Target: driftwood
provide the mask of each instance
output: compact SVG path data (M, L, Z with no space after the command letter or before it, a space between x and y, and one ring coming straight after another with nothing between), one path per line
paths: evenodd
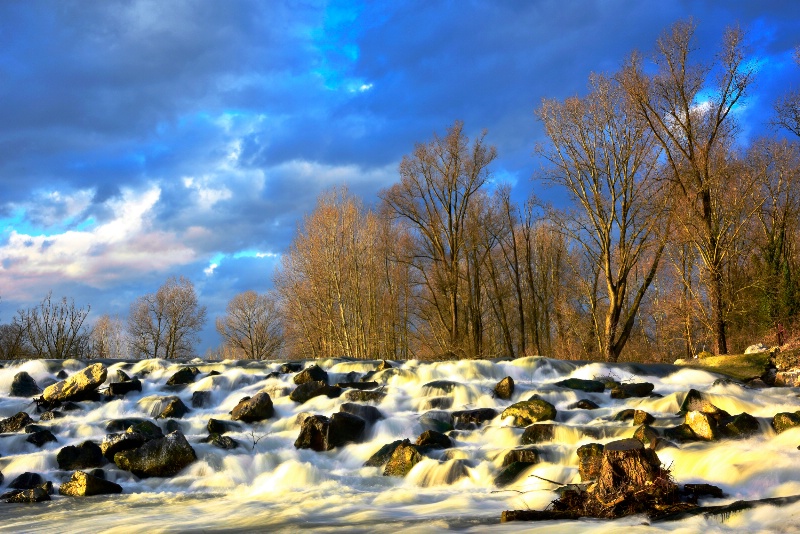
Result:
M783 497L768 498L753 500L741 500L725 505L696 507L692 509L671 512L660 515L651 516L651 519L656 522L676 521L699 515L703 515L710 518L717 517L721 517L723 521L733 513L753 508L764 505L783 506L795 503L800 501L800 495Z

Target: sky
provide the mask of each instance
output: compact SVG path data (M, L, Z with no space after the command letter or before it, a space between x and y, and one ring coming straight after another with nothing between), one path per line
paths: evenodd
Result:
M400 158L460 119L471 138L487 129L486 141L497 147L498 157L491 167L494 183L512 183L514 198L522 203L532 191L545 196L535 178L542 170L533 148L546 140L533 112L544 98L564 98L585 92L590 72L614 73L634 49L651 56L657 37L674 22L692 17L696 24L697 58L713 58L725 27L738 24L748 33L748 51L758 68L755 86L737 111L744 143L768 132L773 103L780 94L800 86L800 68L792 60L792 50L800 44L800 1L498 0L472 1L163 0L6 0L0 3L0 323L9 323L18 309L36 305L50 291L91 307L90 322L105 313L124 317L135 298L154 291L171 275L183 275L192 281L210 318L197 351L201 354L221 344L212 324L235 294L249 289L268 291L279 259L322 191L342 184L369 204L377 203L379 191L397 182Z

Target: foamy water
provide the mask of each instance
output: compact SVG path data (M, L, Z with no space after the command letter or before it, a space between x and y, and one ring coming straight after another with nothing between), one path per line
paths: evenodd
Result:
M661 450L658 454L679 483L711 483L728 493L727 499L707 499L703 504L723 504L742 499L757 499L800 494L800 428L775 435L768 422L775 413L800 410L798 391L791 388L753 389L723 381L711 373L663 365L618 365L566 362L534 357L509 361L405 362L374 376L388 396L375 405L386 418L369 427L365 441L323 453L293 448L300 429L297 416L302 413L332 415L346 398L316 397L301 405L290 400L293 374L264 378L279 367L279 362L190 362L202 371L196 382L176 391L165 383L183 365L164 361L108 362L109 383L119 369L142 378L143 390L109 402L82 402L83 410L64 413L66 417L45 423L59 439L40 449L25 441L25 433L0 436L0 470L5 476L0 492L17 476L27 471L38 472L58 486L72 474L58 469L56 455L61 448L88 440L102 441L108 420L125 417L153 417L164 405L163 397L178 396L190 407L193 391L211 391L209 407L195 409L178 421L199 459L174 477L140 479L107 463L106 478L121 485L124 494L83 498L54 495L51 502L32 504L0 504L0 530L13 532L165 532L207 530L255 531L340 530L351 532L427 532L449 529L477 532L627 531L632 532L791 532L800 529L800 504L777 508L765 506L719 518L696 517L678 522L650 524L643 515L614 521L587 521L499 524L502 510L544 508L557 497L555 485L542 479L564 483L579 482L577 449L580 445L632 436L634 424L612 420L623 407L645 410L657 418L656 426L673 426L682 421L674 415L690 387L706 392L715 405L733 414L745 411L760 419L762 433L748 439L686 444ZM499 416L475 430L453 432L454 449L430 454L404 478L382 476L384 468L364 467L364 462L384 444L407 437L413 441L426 429L420 419L435 398L448 397L449 411L486 407L502 409L535 393L557 407L557 427L553 441L536 445L542 462L532 466L511 485L499 489L494 483L506 452L518 446L524 430ZM204 442L208 418L226 420L239 399L265 389L274 401L276 417L226 433L241 444L236 450L222 450ZM0 372L0 419L24 410L39 419L31 400L7 397L14 374L24 369L43 387L58 380L54 377L63 367L70 374L86 365L82 362L9 362ZM586 393L553 386L554 382L570 377L586 379L612 377L619 381L649 381L661 397L615 400L605 393ZM316 362L328 372L331 385L372 370L377 362L329 360ZM507 375L517 383L513 398L504 402L493 395L494 384ZM458 382L450 392L424 386L437 379ZM566 408L582 398L601 405L595 411ZM602 429L603 439L586 437L586 427ZM221 375L205 376L214 369Z

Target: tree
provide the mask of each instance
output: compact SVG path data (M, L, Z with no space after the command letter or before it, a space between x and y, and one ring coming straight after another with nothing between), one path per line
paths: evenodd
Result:
M20 329L24 332L28 342L34 354L39 357L55 359L80 358L85 356L88 348L88 335L83 324L90 311L90 305L85 308L75 306L74 300L68 300L65 296L59 301L53 301L51 290L39 305L25 310L20 310L16 320Z
M128 343L125 334L125 328L122 320L118 317L112 317L107 314L103 314L96 322L91 331L89 356L99 358L114 358L116 359L127 358L129 354Z
M216 328L228 346L242 353L245 359L260 360L277 357L283 343L279 312L276 302L276 296L271 294L261 294L248 290L233 297L226 307L226 315L217 319Z
M721 210L721 194L730 189L729 178L728 154L735 131L734 117L731 112L745 95L752 81L754 70L745 60L743 48L744 36L739 29L726 29L720 52L713 63L706 65L691 61L694 24L690 21L677 23L657 40L657 53L654 59L656 71L653 75L646 74L641 56L634 53L627 62L619 79L633 106L650 127L663 150L669 174L682 201L680 210L691 216L684 219L683 223L704 262L712 317L716 353L727 353L724 280L724 266L729 250L726 246L738 228L739 213L734 221L724 219L732 210ZM737 194L744 196L749 193L739 188Z
M585 98L573 97L564 101L544 100L537 113L551 142L552 149L540 148L539 152L552 165L546 176L551 183L565 188L578 208L551 212L561 229L584 249L586 261L597 268L594 279L604 282L605 318L596 326L600 350L607 361L617 361L630 335L641 302L657 271L665 241L658 230L668 230L667 204L658 175L658 152L655 137L646 122L642 121L630 107L618 83L604 76L594 75L590 77L590 92ZM598 295L593 291L591 300L593 315L597 317ZM638 281L633 280L634 270L643 265L644 276Z
M190 357L193 353L193 346L197 341L197 335L204 325L206 318L206 306L199 306L193 283L182 276L178 278L172 276L153 294L148 294L138 298L131 306L128 322L128 326L133 353L141 357L148 357L172 359Z
M462 317L462 308L466 289L462 283L462 271L467 252L467 232L471 210L478 194L489 178L489 166L496 156L496 149L484 143L485 131L469 146L469 140L463 132L463 123L457 120L443 138L435 134L429 143L416 145L412 154L403 157L399 169L401 181L379 194L394 216L407 222L413 232L415 243L410 263L420 276L431 313L428 318L431 326L439 327L433 332L441 351L463 352L465 348L465 334L467 330Z
M800 137L800 89L794 89L779 99L775 106L776 116L777 114L776 122L778 126L782 127ZM800 46L795 51L794 57L796 62L800 65Z

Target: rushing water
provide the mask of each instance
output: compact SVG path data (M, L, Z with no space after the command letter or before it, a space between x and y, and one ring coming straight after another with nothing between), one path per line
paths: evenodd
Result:
M284 531L304 530L362 532L426 532L450 529L474 532L628 531L705 532L791 532L800 530L800 503L779 508L764 506L723 517L701 517L652 525L641 515L611 522L595 520L500 524L503 509L543 509L557 496L553 482L579 482L576 449L586 443L630 437L635 428L631 422L613 422L614 414L627 407L645 410L657 418L656 426L673 426L681 421L675 416L684 395L691 387L706 392L716 406L733 414L745 411L760 419L762 432L749 439L686 443L657 452L679 483L709 483L721 487L729 497L700 501L707 505L800 494L800 428L776 435L768 422L777 412L800 410L800 399L794 388L751 389L706 372L665 365L620 365L568 362L532 357L508 361L405 362L374 376L388 395L376 406L386 418L369 427L366 440L327 452L295 449L299 413L333 414L346 399L319 396L299 405L290 400L293 374L264 378L280 366L275 362L189 362L201 370L196 382L178 390L166 386L166 380L185 364L156 360L107 362L109 383L118 369L142 377L143 390L109 402L82 402L83 410L66 412L64 418L42 423L49 426L59 441L37 448L20 433L0 436L0 470L5 476L0 493L17 474L38 471L57 486L72 474L58 469L55 456L62 447L89 440L102 441L108 420L124 417L153 417L163 405L159 397L178 395L188 407L194 391L211 391L209 408L195 408L178 422L199 459L172 478L138 478L109 464L104 467L107 478L123 486L123 494L80 498L53 495L53 501L35 504L0 504L0 530L18 532L65 532ZM499 489L494 483L506 452L519 445L522 430L499 416L475 430L453 432L454 448L419 462L405 478L382 476L383 468L362 466L383 444L408 437L413 441L425 429L421 417L440 396L452 399L450 411L483 407L502 409L535 393L556 406L558 428L552 442L537 445L542 460L511 485ZM204 442L208 418L225 419L241 398L264 389L272 396L276 416L228 434L241 444L236 450L223 450ZM34 403L7 395L14 375L25 370L43 387L54 382L62 367L70 374L86 366L85 362L30 361L7 364L0 372L0 419L24 410L38 420ZM553 382L572 377L586 379L610 376L619 381L651 381L660 396L615 400L605 393L587 393L553 386ZM329 373L329 383L352 380L350 373L363 374L374 369L377 362L332 360L316 362ZM496 382L509 375L517 383L512 401L499 400L492 394ZM431 381L445 379L461 384L449 392L424 386ZM601 406L596 411L566 408L580 399L589 399ZM603 439L586 438L585 427L599 427ZM221 375L205 376L214 369Z

